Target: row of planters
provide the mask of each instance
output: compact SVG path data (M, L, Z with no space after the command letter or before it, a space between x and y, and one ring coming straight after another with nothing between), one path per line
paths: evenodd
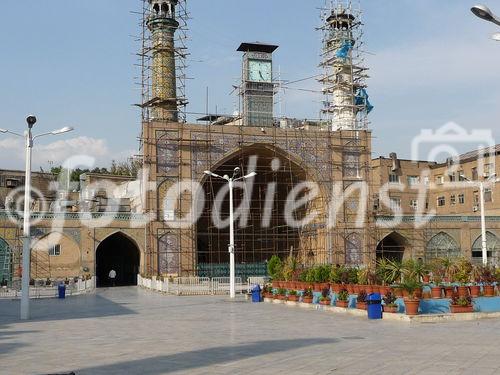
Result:
M268 298L275 298L299 301L301 293L312 300L313 291L322 293L318 303L331 305L330 292L336 295L336 305L348 303L350 295L357 295L357 308L364 308L366 301L366 296L372 293L380 293L384 298L384 305L387 312L397 311L398 306L396 302L398 298L403 298L407 315L417 315L421 298L450 298L450 311L455 312L472 312L472 298L483 297L493 297L497 294L496 287L500 280L500 270L493 267L476 266L464 258L451 259L447 258L438 258L427 264L419 260L408 260L401 262L388 259L380 259L375 266L355 267L322 265L308 268L300 265L296 258L290 257L283 262L277 257L273 257L268 264L268 271L274 281L268 288Z

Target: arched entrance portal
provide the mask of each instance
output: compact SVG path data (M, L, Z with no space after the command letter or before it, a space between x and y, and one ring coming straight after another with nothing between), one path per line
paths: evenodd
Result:
M391 260L402 261L403 259L406 246L407 242L405 238L397 232L393 232L387 236L378 244L377 249L377 259L381 259L383 258Z
M255 275L262 275L266 273L266 262L275 254L285 259L290 253L296 256L301 253L316 252L316 248L308 249L308 243L302 229L289 226L285 217L285 207L287 198L294 187L307 180L307 172L286 153L270 145L255 145L241 150L224 160L212 171L221 176L233 174L235 167L241 168L242 173L256 172L257 176L249 181L245 192L241 185L234 188L234 203L235 211L243 204L248 215L245 219L235 217L235 252L238 275L243 277ZM209 176L202 182L206 201L203 213L197 224L197 267L199 276L226 276L228 272L227 264L229 260L228 248L229 236L228 220L229 202L226 182ZM304 218L313 204L301 207L293 212L293 219L298 220ZM227 224L222 227L214 221L214 214ZM297 196L296 201L308 191L304 190ZM217 207L217 197L222 203Z
M122 286L137 285L137 275L139 271L140 255L140 251L135 243L123 233L119 232L110 236L100 243L96 250L96 265L97 287L106 287L111 286L108 276L111 269L116 270L116 286Z

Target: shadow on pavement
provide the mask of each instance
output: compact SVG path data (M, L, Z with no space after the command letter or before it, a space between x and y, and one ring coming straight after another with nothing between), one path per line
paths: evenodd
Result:
M45 321L73 319L91 318L135 314L133 310L127 308L122 305L100 295L92 294L76 296L60 300L58 299L33 299L30 304L31 312L31 319L27 321L23 321L19 319L20 307L20 300L0 301L0 324Z
M330 344L340 341L337 339L313 338L314 339L303 339L281 340L262 341L241 345L217 347L169 355L152 357L138 360L126 361L114 364L92 367L76 370L74 370L77 375L92 374L119 374L126 373L133 374L150 375L165 374L178 371L184 371L216 365L226 364L232 362L255 357L272 353L284 352L305 347Z

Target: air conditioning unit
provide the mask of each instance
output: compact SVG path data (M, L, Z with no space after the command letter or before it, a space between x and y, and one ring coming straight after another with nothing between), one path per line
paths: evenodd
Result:
M479 211L479 207L480 206L476 205L474 206L473 207L473 212L478 212Z
M20 181L16 179L7 179L6 182L6 187L11 188L15 188L19 186L20 185Z

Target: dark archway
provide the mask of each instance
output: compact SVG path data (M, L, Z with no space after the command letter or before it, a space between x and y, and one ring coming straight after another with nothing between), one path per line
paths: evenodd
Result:
M222 161L212 171L219 175L232 175L235 167L240 167L244 174L254 171L258 174L252 181L252 193L246 195L241 187L235 187L234 204L236 210L242 203L247 204L248 219L246 223L236 219L235 224L235 250L238 276L262 275L266 273L266 263L274 254L284 258L291 253L295 255L302 251L307 252L301 239L301 229L290 227L285 220L285 206L287 197L293 188L302 182L307 181L307 172L291 156L271 145L258 144L241 149ZM203 181L206 202L203 213L197 224L197 258L198 274L202 276L223 276L227 274L229 231L229 227L221 228L215 225L212 217L215 198L227 183L210 176ZM226 193L219 214L220 220L227 220L229 209L228 195ZM307 207L304 206L294 212L294 220L301 220L307 213ZM271 206L266 201L266 196L274 185L275 192ZM263 212L271 212L267 218L263 218ZM303 190L299 196L303 196L307 190Z
M108 276L111 269L116 270L116 286L124 286L137 285L137 275L139 271L140 257L140 252L135 242L122 233L118 232L110 236L100 243L96 250L96 265L97 287L107 287L111 286Z
M403 260L405 250L407 243L406 239L403 236L396 232L392 232L392 233L388 235L378 244L377 249L377 259L382 259L382 258L399 261Z

